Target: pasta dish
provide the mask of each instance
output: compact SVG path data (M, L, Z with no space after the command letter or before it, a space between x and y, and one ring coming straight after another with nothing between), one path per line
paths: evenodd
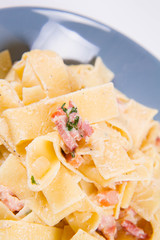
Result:
M65 65L62 59L57 53L47 50L34 50L24 53L21 60L12 65L8 51L6 50L0 53L0 183L0 239L7 240L31 240L106 240L160 240L160 123L154 120L157 110L145 106L128 97L115 88L112 82L114 75L104 64L100 56L96 60L94 66L89 64Z

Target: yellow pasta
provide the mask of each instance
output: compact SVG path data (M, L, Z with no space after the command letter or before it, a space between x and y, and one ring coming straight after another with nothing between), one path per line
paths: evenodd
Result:
M39 191L43 189L49 185L56 176L60 168L60 162L56 155L55 150L56 135L54 132L45 136L37 137L27 148L26 163L27 167L28 179L28 185L32 191ZM32 184L32 180L33 176L37 184Z
M115 208L115 214L114 212L115 219L118 219L119 217L120 212L120 208L122 203L123 198L127 183L128 182L124 182L123 184L119 186L119 197L118 202Z
M117 175L134 170L135 169L135 165L134 164L129 158L124 148L120 145L115 142L113 142L110 140L105 143L105 149L104 156L100 157L101 158L93 157L93 160L99 172L104 179L108 179Z
M5 77L9 71L11 67L12 63L11 62L11 58L8 50L3 50L5 51L0 52L0 77L1 79Z
M23 87L28 88L36 86L40 86L40 82L34 71L32 66L28 59L27 59L25 63L25 66L22 77L22 83Z
M100 222L100 216L99 211L100 211L98 207L94 204L87 198L84 198L82 202L81 208L78 209L78 211L76 211L65 218L71 227L75 232L80 228L87 232L94 232L97 228Z
M91 87L103 84L109 82L114 78L114 74L104 65L101 58L99 56L96 60L94 68L93 66L88 64L74 65L69 66L69 71L71 82L71 87L73 91L77 90L81 88L87 87Z
M16 92L20 100L22 100L22 83L18 81L12 81L10 84L14 89Z
M2 221L1 219L0 224L0 235L1 239L7 240L11 239L15 240L20 239L28 240L29 239L33 239L42 240L48 238L46 239L53 240L61 240L62 230L58 228L54 227L45 226L40 224L31 223L16 221Z
M12 214L12 210L11 212L6 205L1 202L0 203L0 219L5 220L18 220L18 218L13 212Z
M43 135L53 130L54 125L51 120L51 112L55 111L58 107L62 105L64 101L67 102L71 99L76 103L79 108L79 111L82 117L92 122L96 122L109 119L118 115L118 110L114 94L113 84L110 83L103 86L96 87L79 91L72 93L66 95L62 97L61 96L53 99L47 100L42 100L37 103L32 104L28 106L22 107L15 109L9 109L3 112L3 116L6 120L10 129L14 144L18 145L21 141L33 139L39 135ZM99 114L95 115L96 110ZM94 96L95 102L92 102ZM100 96L104 96L101 99ZM23 122L20 120L23 119Z
M0 232L0 239L7 240L33 239L42 240L106 240L159 240L160 236L160 122L153 120L157 110L149 108L129 98L115 88L111 81L115 75L104 64L102 59L98 57L94 64L66 65L57 53L47 50L33 50L23 54L22 58L11 66L10 56L7 51L0 53L0 84Z
M62 211L75 203L79 201L84 197L84 193L81 190L78 185L75 181L73 176L71 176L69 172L66 168L61 165L60 169L57 175L53 180L50 185L43 189L44 196L45 196L52 210L55 214Z
M21 219L21 221L23 221L31 223L37 223L45 225L45 224L35 213L35 212L30 211L26 216Z
M65 94L69 93L71 89L69 83L68 73L66 67L63 62L61 58L55 53L47 50L43 51L38 50L34 50L24 55L23 59L28 59L29 62L35 74L41 83L42 86L46 93L49 97L54 97ZM44 65L46 66L44 69Z
M8 81L10 83L15 81L16 82L20 82L20 80L17 73L16 72L14 68L14 65L16 65L16 63L14 63L7 74L4 79Z
M142 143L142 138L143 140L146 136L150 126L150 123L154 116L156 115L157 111L158 110L148 108L138 103L133 100L131 100L125 105L123 110L122 113L122 120L123 118L126 122L126 124L127 128L128 128L133 140L133 145L134 143L135 147L140 147L140 146Z
M26 198L34 196L34 193L29 190L27 183L27 174L26 169L19 159L15 156L11 154L10 154L4 163L0 168L0 184L9 187L13 192L13 193L21 199L26 199ZM16 185L15 183L16 181Z
M27 88L23 87L23 94L22 92L23 99L23 103L26 105L28 105L32 103L37 102L42 99L46 97L46 95L42 89L41 86L32 86L34 87L29 87Z
M69 225L65 225L67 226L64 226L64 228L61 240L70 240L74 234L74 232L70 226Z
M80 229L79 229L77 233L70 239L73 240L82 240L80 239L87 240L94 240L98 239L92 236L86 232Z
M14 150L14 146L10 132L7 124L4 118L0 118L0 140L2 143L6 148L7 149L11 152L15 151Z
M13 65L13 68L21 82L22 79L25 66L26 62L23 58L22 60L21 60L17 62Z
M33 210L44 223L50 226L54 226L67 216L78 209L79 209L82 204L81 202L82 202L81 200L75 203L64 210L56 214L54 214L45 197L43 193L42 192L38 192L33 198L29 198L26 202L29 208Z
M22 106L22 104L16 92L8 82L4 80L0 80L0 103L1 101L0 108L0 113L1 113L6 109L10 108L14 108Z
M150 221L153 217L156 212L160 207L160 203L159 201L160 195L160 191L158 187L152 184L144 186L140 183L139 183L136 188L136 190L133 196L133 200L131 204L135 210L135 211L139 213L140 217L141 216L148 221Z
M124 209L129 207L134 193L136 189L137 182L135 181L130 181L128 182L127 182L124 192L122 199L121 205L122 209L123 207Z

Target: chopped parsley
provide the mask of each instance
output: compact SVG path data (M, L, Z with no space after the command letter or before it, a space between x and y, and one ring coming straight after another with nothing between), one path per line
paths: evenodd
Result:
M73 127L72 122L71 122L68 120L66 124L66 126L69 132L70 131L74 128Z
M77 113L77 107L72 107L72 108L69 114L73 113L73 112Z
M72 152L71 153L72 158L76 157L75 156L75 152L74 151Z
M67 114L68 118L69 116L67 112L68 109L65 107L63 107L67 104L65 103L63 103L61 107L61 109ZM70 114L74 112L77 113L77 107L72 107L71 111L68 113Z
M62 107L61 105L61 108L66 114L69 119L69 116L70 112L69 115L67 111L68 109L64 107L66 103L63 103Z
M79 116L76 116L75 121L74 119L73 125L76 129L79 121Z
M79 116L76 116L74 122L69 121L69 118L66 124L66 126L69 132L70 131L74 128L77 130L78 128L77 127L79 120Z
M64 107L66 103L62 103L64 104L61 106L61 108L65 113L67 112L67 108Z
M66 126L69 132L70 131L74 128L77 130L77 126L79 121L79 116L76 116L74 120L74 122L72 122L69 120L69 116L70 114L75 112L76 114L77 112L77 107L72 107L71 112L70 110L69 115L67 111L69 110L65 107L66 103L63 103L61 107L61 108L66 114L68 118L68 120L66 124Z
M34 184L38 185L38 184L35 180L34 176L32 174L31 179L31 183Z

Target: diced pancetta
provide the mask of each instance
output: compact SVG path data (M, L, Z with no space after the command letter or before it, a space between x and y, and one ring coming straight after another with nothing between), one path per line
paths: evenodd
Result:
M117 231L116 222L114 217L110 215L106 216L107 215L103 216L102 215L101 222L99 225L97 230L101 232L106 239L113 240L115 239L115 236Z
M69 131L66 129L67 117L66 115L61 115L59 116L55 116L54 118L54 122L57 127L59 133L62 139L70 151L71 152L79 145L76 142L76 141Z
M84 161L83 157L77 154L75 154L75 157L72 157L71 154L67 154L66 157L67 162L69 162L73 167L77 168L81 166L81 165Z
M107 190L109 191L104 191L97 194L96 198L99 203L103 206L108 206L115 205L117 204L119 199L118 194L119 193L115 190Z
M156 146L159 147L160 147L160 137L157 137L156 140Z
M0 200L13 212L18 212L24 207L24 203L20 200L6 187L2 185L0 185Z
M133 236L137 237L139 239L148 239L148 234L143 231L144 230L138 227L133 223L131 221L125 220L121 223L121 225L127 232Z
M75 150L78 146L77 142L78 142L83 138L90 137L93 132L93 130L92 128L87 121L82 121L81 117L79 115L77 108L73 102L71 101L69 101L69 105L68 109L63 107L59 108L58 108L56 112L52 113L51 117L56 126L59 133L63 141L69 150L69 152L71 152Z

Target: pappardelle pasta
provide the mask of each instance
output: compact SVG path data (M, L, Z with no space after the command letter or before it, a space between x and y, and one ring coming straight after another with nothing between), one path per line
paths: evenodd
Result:
M33 50L23 54L22 59L12 65L8 51L4 51L0 53L0 164L0 239L47 240L138 240L142 239L155 240L160 240L160 124L153 119L158 110L149 108L129 98L115 88L112 82L114 75L104 64L101 58L97 58L94 66L87 64L73 65L67 66L57 53L47 50Z

